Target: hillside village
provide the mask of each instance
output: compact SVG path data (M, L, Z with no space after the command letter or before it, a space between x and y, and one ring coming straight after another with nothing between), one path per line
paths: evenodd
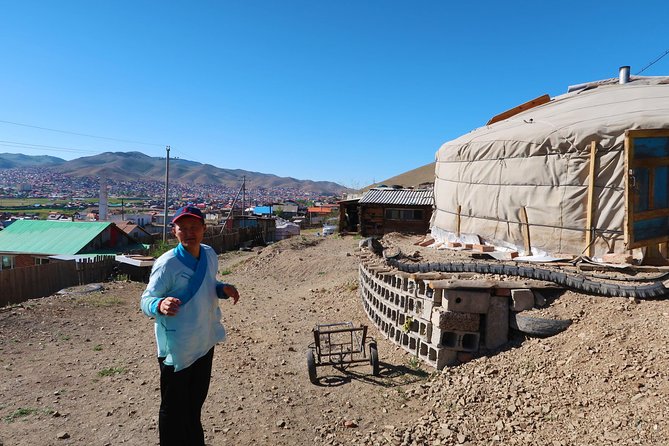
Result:
M232 335L215 364L225 379L215 383L205 417L210 444L447 445L510 444L514 445L666 444L669 355L667 351L669 306L669 204L666 173L669 166L668 77L632 77L623 66L618 77L571 86L565 95L539 97L491 118L487 125L444 144L437 153L432 184L415 187L379 185L357 195L274 200L291 191L273 191L273 198L255 195L248 206L238 203L238 189L218 198L186 192L169 205L171 210L189 201L206 213L212 228L204 237L219 255L219 278L237 284L243 295L239 309L221 304ZM118 214L108 198L128 184L118 182L111 189L101 187L97 211L59 222L14 219L0 234L3 289L23 294L0 311L0 349L9 357L0 374L10 440L36 439L45 425L51 444L79 444L91 438L103 443L146 441L155 437L156 420L151 411L157 384L146 366L149 334L135 305L153 258L131 232L138 227L166 227L159 210ZM53 376L34 375L30 358L43 349L49 358L61 347L75 357ZM333 344L327 330L333 322L361 326L362 340L351 335L350 344ZM33 185L5 188L4 194L32 194ZM360 353L362 371L344 359ZM54 241L67 242L68 252L56 253ZM76 279L66 286L56 278L70 275ZM611 101L619 104L615 118L610 115ZM67 187L86 189L79 178ZM17 337L18 330L27 330L28 342ZM113 254L117 270L102 257ZM87 235L67 238L85 226ZM34 304L28 298L45 297Z

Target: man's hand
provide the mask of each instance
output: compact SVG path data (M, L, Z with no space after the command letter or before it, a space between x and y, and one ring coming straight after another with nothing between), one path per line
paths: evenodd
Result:
M167 297L160 301L159 308L159 312L164 315L171 316L176 315L179 309L181 302L178 298L172 297Z
M233 285L227 284L223 287L223 289L224 293L229 297L233 299L233 304L236 304L239 299L239 294L237 290Z

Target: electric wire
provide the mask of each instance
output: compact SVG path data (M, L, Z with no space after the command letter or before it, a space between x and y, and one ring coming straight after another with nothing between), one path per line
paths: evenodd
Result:
M50 131L59 133L68 134L112 141L129 143L147 145L154 146L163 147L166 145L154 143L149 143L140 141L123 139L89 134L56 129L44 127L28 124L4 120L0 120L0 123L8 124L36 129Z
M668 54L669 54L669 50L668 48L665 52L638 72L635 74L638 75L640 74L648 68L653 65L664 57Z

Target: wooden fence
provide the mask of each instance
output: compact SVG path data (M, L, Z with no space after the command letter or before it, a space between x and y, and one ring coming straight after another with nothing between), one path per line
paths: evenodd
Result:
M218 253L237 249L245 243L255 243L260 244L264 243L267 235L263 233L262 229L257 227L251 227L249 228L240 228L211 235L207 234L203 240L203 243L210 246Z
M17 304L33 298L48 296L64 288L95 282L101 282L107 279L112 272L115 262L114 257L102 257L102 256L80 262L70 261L58 261L45 264L0 271L0 307L10 304Z

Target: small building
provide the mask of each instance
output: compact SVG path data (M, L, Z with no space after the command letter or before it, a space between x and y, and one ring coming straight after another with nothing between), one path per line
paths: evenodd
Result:
M123 222L127 222L129 221L141 227L143 227L151 223L153 219L152 214L148 213L122 213L120 214L112 214L108 216L108 221L114 222L118 225Z
M113 223L109 222L85 222L30 220L18 220L4 230L0 232L0 255L1 265L0 269L7 268L30 266L49 262L49 257L56 255L98 254L116 254L141 251L144 247L133 240Z
M130 237L136 241L142 243L151 244L154 240L152 235L146 230L142 226L135 224L131 221L121 221L123 222L116 223L117 227L124 232Z
M268 216L272 215L273 210L273 206L271 205L267 205L263 206L255 206L253 209L253 214L259 216Z
M308 207L307 214L308 220L311 225L323 223L328 217L335 216L339 209L339 204L322 204L324 205Z
M358 203L359 215L359 231L362 236L381 235L391 232L395 232L419 234L424 234L428 232L434 201L432 189L377 188L373 188L366 192L360 199ZM343 205L341 209L347 209Z

